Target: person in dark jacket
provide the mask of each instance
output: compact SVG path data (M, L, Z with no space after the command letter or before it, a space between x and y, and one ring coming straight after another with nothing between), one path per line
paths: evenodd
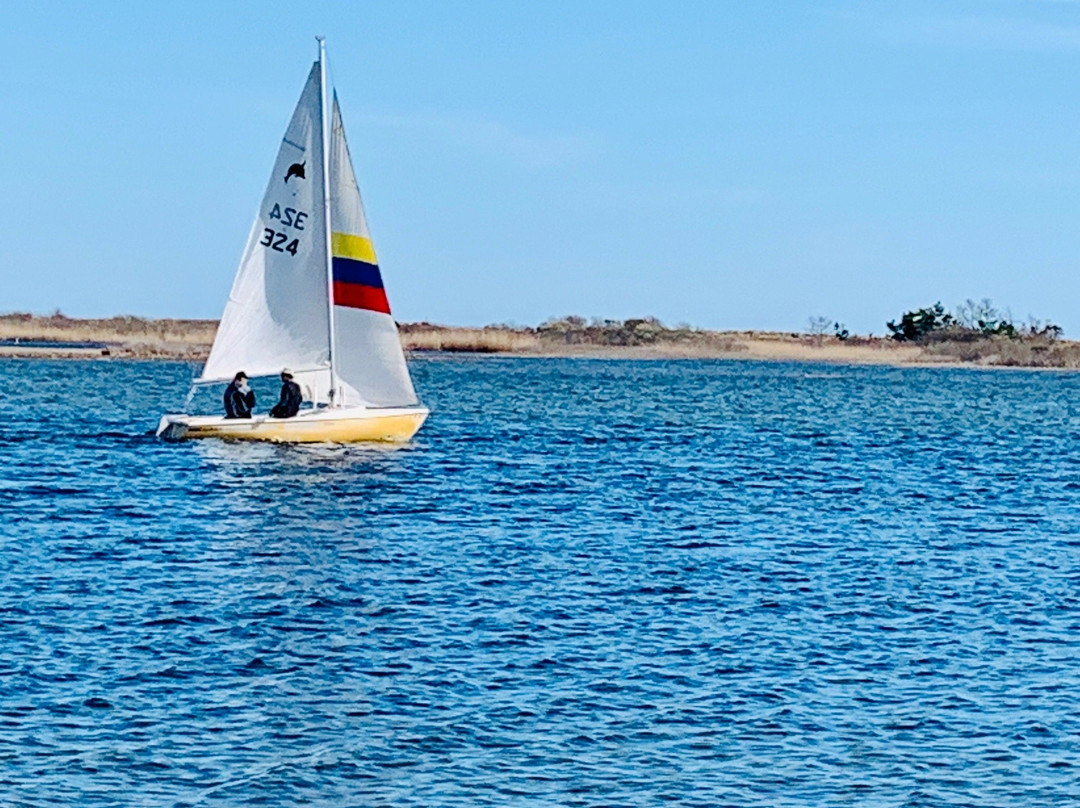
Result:
M233 380L225 390L224 399L224 405L227 419L250 418L255 405L255 395L248 385L247 375L241 371L236 374Z
M293 381L292 373L288 369L284 369L281 374L282 385L279 403L270 410L270 417L277 418L289 418L294 416L298 413L302 400L302 395L299 385Z

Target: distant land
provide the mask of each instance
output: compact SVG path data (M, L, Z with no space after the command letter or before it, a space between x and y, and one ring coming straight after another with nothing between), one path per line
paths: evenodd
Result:
M712 331L685 326L669 327L652 318L588 321L580 317L563 317L535 327L496 325L481 327L448 326L425 323L399 323L403 348L411 353L440 352L477 353L528 356L658 358L711 358L900 365L1059 368L1080 369L1080 342L1042 335L1014 336L941 333L916 341L900 341L887 337L755 331ZM0 315L0 357L33 358L110 359L123 358L201 361L207 356L217 327L217 320L149 319L127 316L98 319L73 319L59 313L49 316L16 313Z

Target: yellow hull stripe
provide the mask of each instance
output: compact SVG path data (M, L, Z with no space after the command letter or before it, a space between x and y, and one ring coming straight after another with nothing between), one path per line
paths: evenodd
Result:
M331 239L332 256L356 260L375 265L378 263L372 242L369 238L343 233L333 232Z
M211 425L192 425L184 435L184 439L217 438L292 443L329 442L377 442L402 443L411 439L427 417L427 411L412 413L352 419L320 420L299 418L285 419L260 419L241 424L236 423L247 419L239 419Z

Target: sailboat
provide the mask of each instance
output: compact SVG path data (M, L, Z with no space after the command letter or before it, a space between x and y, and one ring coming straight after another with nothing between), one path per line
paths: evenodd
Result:
M430 413L417 398L392 316L349 153L336 93L328 98L325 39L318 36L319 51L283 139L208 358L193 387L228 382L241 370L250 377L275 376L287 367L310 405L290 419L256 415L249 419L181 414L163 415L156 434L166 440L218 438L296 442L408 441Z

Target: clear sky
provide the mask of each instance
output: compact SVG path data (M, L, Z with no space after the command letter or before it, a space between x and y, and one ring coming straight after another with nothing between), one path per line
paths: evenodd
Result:
M553 315L647 316L708 327L802 329L810 315L829 315L861 333L884 331L884 321L914 306L989 296L1016 315L1050 318L1080 338L1080 2L1065 0L906 1L546 2L129 2L62 3L34 0L0 10L0 132L5 198L0 235L0 308L71 315L219 316L283 131L316 53L313 34L327 34L332 71L395 317L460 324L535 323Z

